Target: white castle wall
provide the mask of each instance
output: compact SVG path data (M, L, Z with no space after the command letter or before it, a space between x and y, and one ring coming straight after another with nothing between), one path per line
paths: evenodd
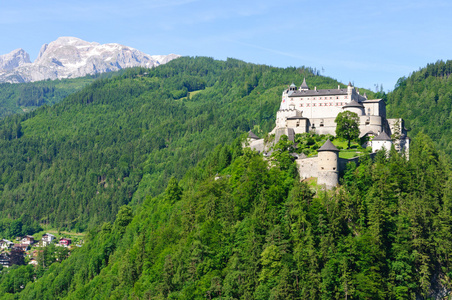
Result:
M298 168L299 174L301 179L306 179L312 177L318 177L318 157L312 157L308 158L298 159L296 161Z
M364 113L365 115L376 116L380 116L384 118L386 118L386 113L385 104L383 100L379 99L374 99L376 100L367 100L361 103L364 105Z
M343 108L343 111L349 111L353 113L356 113L359 117L364 115L364 109L361 107L347 107Z
M392 141L377 140L376 142L375 140L371 142L372 146L372 152L375 152L384 149L389 152L391 149L392 145Z

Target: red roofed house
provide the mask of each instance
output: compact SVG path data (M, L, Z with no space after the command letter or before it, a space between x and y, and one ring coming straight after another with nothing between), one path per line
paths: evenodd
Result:
M68 247L72 242L72 240L68 238L61 238L59 241L59 243L61 246Z

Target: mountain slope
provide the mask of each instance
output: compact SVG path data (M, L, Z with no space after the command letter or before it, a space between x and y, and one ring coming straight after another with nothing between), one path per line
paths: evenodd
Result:
M101 45L95 42L87 42L77 38L71 37L60 37L57 40L42 46L37 59L32 63L29 62L29 56L23 50L10 53L10 54L0 57L0 82L9 82L14 83L39 81L49 79L73 78L118 70L138 66L149 68L163 64L180 56L175 54L150 56L133 48L113 43Z
M408 78L400 78L393 92L388 94L388 112L389 116L396 116L404 118L406 122L406 127L411 130L410 136L414 136L419 132L423 132L429 135L439 147L439 148L452 156L452 60L445 61L439 61L417 71L412 73Z
M97 79L103 78L104 79L113 77L121 74L126 70L122 70L113 72L103 73L70 79L53 80L53 81L48 80L35 82L19 83L14 84L8 83L0 83L0 118L13 114L28 112L33 110L43 105L52 105L61 101L67 96L80 90Z
M259 133L271 131L274 123L274 115L279 105L281 92L287 82L300 81L306 76L316 86L338 86L337 82L331 79L313 75L308 69L281 69L244 63L233 59L223 62L205 58L182 58L152 69L132 69L117 77L99 80L54 106L40 108L28 114L6 118L0 121L0 218L21 218L32 226L32 222L49 223L58 228L75 228L82 230L93 225L113 220L120 206L129 202L140 203L146 194L156 195L161 192L170 176L181 178L187 169L194 165L220 143L229 142L243 132L252 129ZM146 189L140 191L142 196L134 195L142 181ZM186 94L193 91L197 93L188 99Z
M127 205L121 208L114 223L106 223L91 232L85 245L60 264L56 263L43 273L21 266L22 272L5 273L0 289L4 293L13 293L13 274L18 282L35 274L42 277L27 284L18 299L130 299L352 299L441 299L451 292L452 261L449 254L452 249L451 173L427 136L420 135L414 142L409 162L394 151L389 154L379 153L374 162L363 160L360 167L352 166L345 175L342 187L334 193L315 192L305 183L300 183L290 171L278 167L278 161L272 169L263 157L248 150L240 151L240 144L222 145L180 180L171 179L164 193L154 198L148 197L134 215Z

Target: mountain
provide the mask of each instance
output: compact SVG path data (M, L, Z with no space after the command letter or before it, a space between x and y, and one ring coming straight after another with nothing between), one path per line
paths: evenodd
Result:
M84 76L90 74L95 74L114 71L126 68L139 66L149 68L164 64L180 56L175 54L165 55L149 55L130 47L125 46L113 43L105 44L101 44L94 42L87 42L74 37L60 37L55 41L43 45L36 60L31 64L28 54L23 49L16 50L6 55L0 56L0 82L8 82L12 83L29 82L51 79L75 78Z
M333 192L323 190L312 182L300 182L295 173L296 168L286 145L278 145L279 156L265 157L241 147L244 133L250 130L262 137L273 128L282 90L291 82L302 82L304 77L319 88L343 85L330 78L315 75L310 68L279 68L245 63L237 60L217 61L210 58L192 58L184 57L153 69L132 68L113 78L97 80L53 106L45 106L27 114L8 116L0 121L0 236L8 238L38 232L44 224L60 230L87 231L83 246L73 248L69 257L55 258L55 249L46 253L56 262L49 266L45 260L35 267L28 265L2 269L0 276L0 298L5 299L379 299L410 299L443 298L451 291L452 265L452 183L450 167L425 133L413 139L409 161L394 151L376 154L375 160L362 159L359 166L351 165L343 177L342 186Z

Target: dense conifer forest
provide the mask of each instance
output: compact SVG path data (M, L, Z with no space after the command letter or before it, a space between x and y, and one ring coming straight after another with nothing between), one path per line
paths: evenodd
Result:
M172 177L163 193L155 197L148 196L134 211L130 206L122 206L114 222L107 222L90 231L84 246L75 250L69 258L46 269L21 266L2 275L0 289L9 294L20 289L19 299L41 298L96 299L377 299L410 299L435 295L451 288L452 213L450 163L441 157L428 137L420 134L414 141L409 162L395 151L379 153L374 161L364 159L359 167L351 165L345 175L341 187L333 192L317 191L297 178L294 165L285 161L270 169L262 156L242 148L238 142L219 146L179 181ZM21 282L30 282L22 289L13 286L12 276L23 278Z
M88 84L94 81L98 77L103 76L101 77L113 76L114 74L107 73L104 75L92 76L88 76L81 78L50 81L51 80L29 83L22 83L16 84L4 83L0 83L0 117L3 117L14 114L27 112L43 105L52 105L61 101L69 95L81 89Z
M135 205L141 203L147 194L154 196L163 191L169 178L173 176L180 179L188 169L194 166L220 143L230 143L239 135L251 129L262 135L272 128L282 88L293 80L301 82L306 75L314 85L329 86L339 84L330 78L314 76L312 70L305 68L281 69L250 64L231 59L222 62L207 58L183 58L154 69L131 69L116 77L98 80L54 106L45 106L26 114L17 114L0 120L0 235L12 238L18 233L31 234L44 224L60 229L82 231L106 221L113 221L120 206L131 203ZM14 222L21 222L17 227Z
M84 246L72 250L68 259L50 259L39 267L15 266L0 272L0 294L3 299L408 299L443 296L452 289L452 272L450 255L452 248L452 190L449 158L437 150L431 137L421 132L413 136L409 160L394 151L378 153L374 161L363 158L359 166L350 165L338 189L326 192L311 182L300 182L293 162L284 145L277 145L271 169L263 156L242 147L244 133L251 129L262 137L273 128L282 90L293 81L299 83L306 77L310 85L325 88L338 85L338 81L317 75L311 68L292 68L282 69L245 63L237 60L218 61L208 58L181 58L154 69L131 69L116 77L98 80L54 106L46 106L25 114L7 117L0 121L0 179L1 235L11 237L18 233L33 233L45 224L68 230L87 231ZM387 95L390 109L397 106L396 94L404 87L401 83L394 93Z

